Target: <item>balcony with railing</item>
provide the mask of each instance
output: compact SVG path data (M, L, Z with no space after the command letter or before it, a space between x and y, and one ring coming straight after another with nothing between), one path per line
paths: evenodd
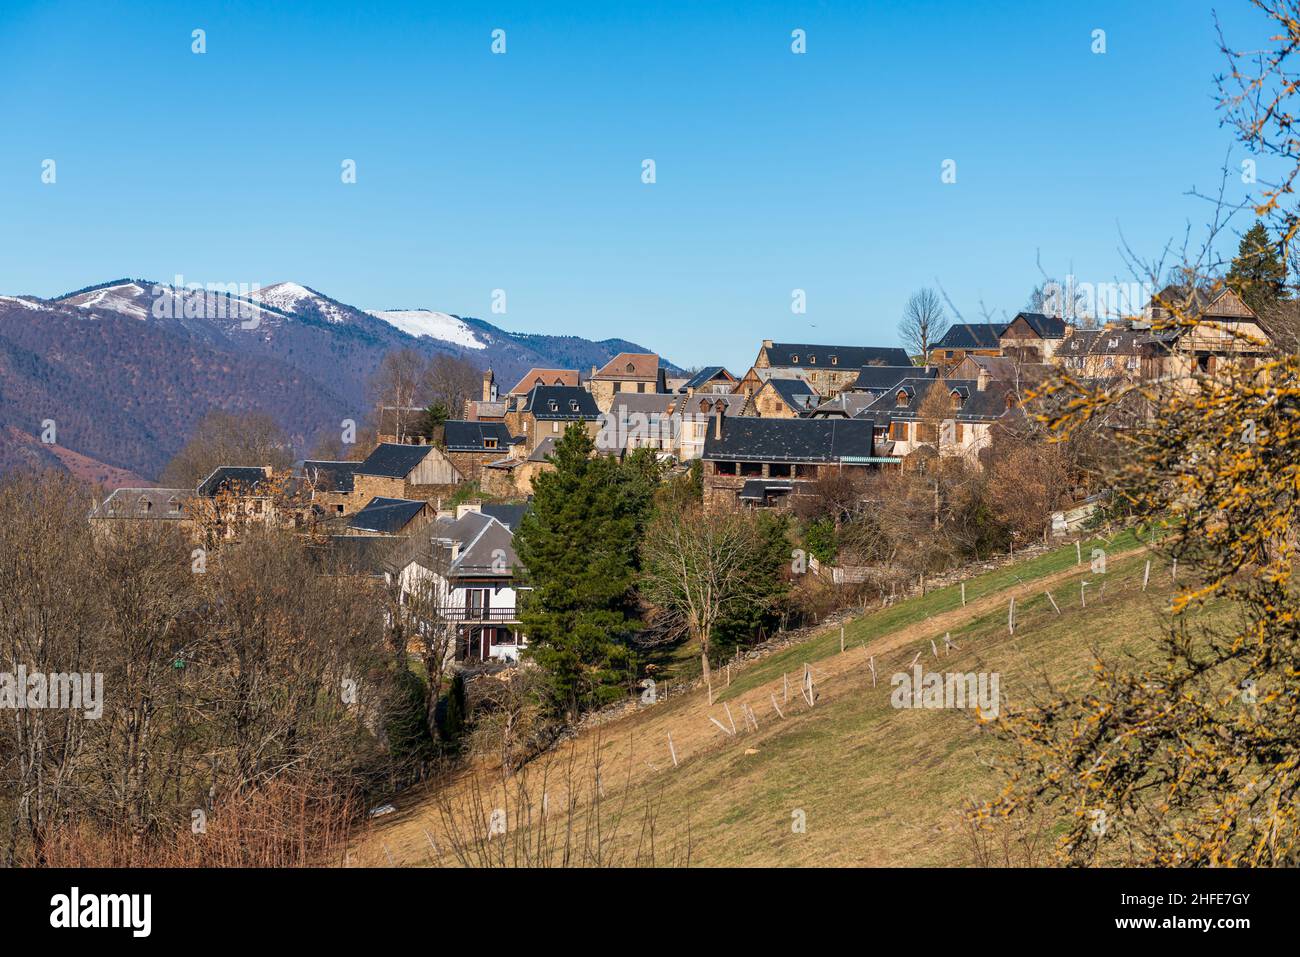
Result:
M517 610L513 607L483 607L443 606L438 608L437 614L443 621L477 623L518 623Z

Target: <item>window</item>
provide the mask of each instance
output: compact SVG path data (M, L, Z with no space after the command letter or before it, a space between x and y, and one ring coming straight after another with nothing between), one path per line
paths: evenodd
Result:
M890 438L896 441L906 441L908 436L907 423L895 421L890 424Z
M575 413L579 411L579 408L577 400L570 399L570 411Z
M831 365L838 365L838 356L834 355L829 356Z
M558 421L552 421L552 433L558 433L559 429L559 425Z
M139 509L144 512L148 512L151 510L152 504L145 496L141 496L138 502Z
M637 383L637 393L645 393L645 383Z
M497 447L498 439L494 437L484 438L484 447L487 449L496 449Z
M808 360L809 364L815 364L816 360L816 359L815 355L811 355Z
M345 506L342 504L335 504L335 510L337 514L343 514Z
M617 380L613 382L612 390L614 393L618 393L622 391L622 387L623 383Z
M466 589L466 605L467 617L477 620L485 619L490 611L492 590L485 588Z
M906 407L909 403L909 397L906 390L900 390L896 395L896 407Z
M554 412L558 411L558 404L556 400L550 400L549 405L550 411Z
M960 410L963 403L963 398L959 392L954 390L950 396L950 406L952 410Z
M635 367L633 363L629 362L626 367L626 372L630 374L635 373Z
M1103 368L1110 369L1114 367L1114 357L1110 356L1106 356L1103 361Z
M791 355L791 364L799 364L799 355Z

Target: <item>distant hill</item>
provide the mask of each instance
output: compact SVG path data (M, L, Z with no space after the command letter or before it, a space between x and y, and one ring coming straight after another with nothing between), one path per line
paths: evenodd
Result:
M514 334L478 319L419 309L367 312L301 284L286 282L253 290L192 291L146 280L125 278L82 288L53 300L13 295L0 295L0 470L38 465L61 467L114 482L155 478L208 410L265 411L276 418L305 453L310 441L348 417L362 422L369 412L365 385L388 351L402 348L461 357L509 382L534 366L577 368L586 371L622 351L654 351L624 340L591 341L577 337ZM77 460L30 441L48 418L56 422L59 448L83 457Z

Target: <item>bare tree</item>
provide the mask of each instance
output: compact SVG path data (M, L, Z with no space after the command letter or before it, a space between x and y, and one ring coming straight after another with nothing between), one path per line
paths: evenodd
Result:
M922 365L928 362L930 352L937 342L941 340L951 324L945 313L940 295L928 288L924 288L912 294L906 305L898 327L901 340L910 353L921 356Z
M700 643L704 675L708 681L710 642L716 626L729 612L763 599L765 589L756 571L760 566L761 540L752 514L741 511L706 511L696 506L682 510L660 511L648 526L642 548L643 579L641 588L643 597L656 607L667 627L684 632Z
M235 414L217 410L208 413L200 422L192 435L163 471L160 480L164 486L194 488L221 465L289 467L293 460L293 445L273 417L263 413Z

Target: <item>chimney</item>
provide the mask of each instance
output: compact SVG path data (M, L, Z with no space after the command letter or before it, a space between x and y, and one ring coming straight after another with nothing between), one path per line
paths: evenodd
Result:
M457 541L452 541L450 544L450 561L455 562L459 556L460 546L461 543Z
M977 391L985 392L992 379L991 375L986 367L980 366L977 377Z
M762 340L762 348L769 349L773 347L773 340L767 339Z
M482 402L488 402L493 401L495 388L494 381L494 376L490 367L483 373L482 382Z
M723 413L720 409L715 412L714 419L714 435L715 441L720 441L722 437L722 425Z
M480 503L457 504L456 511L456 519L458 520L468 513L477 513L481 512Z

